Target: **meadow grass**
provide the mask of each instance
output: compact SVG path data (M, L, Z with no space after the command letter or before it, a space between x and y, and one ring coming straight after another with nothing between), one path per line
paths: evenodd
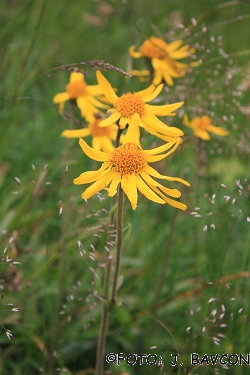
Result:
M243 1L208 1L180 0L172 2L147 0L66 2L40 0L4 1L0 5L1 32L0 91L1 95L0 180L1 203L0 218L0 291L0 375L62 374L93 375L102 304L102 288L105 248L112 248L112 241L108 236L110 217L110 200L104 190L87 201L81 199L82 186L73 185L72 180L85 170L97 170L97 165L82 153L76 140L65 140L60 133L70 127L71 113L81 122L79 113L67 103L63 115L59 115L57 106L52 103L53 95L64 90L69 78L69 64L82 69L90 75L85 78L89 84L96 84L95 73L91 66L80 64L89 60L102 60L128 72L134 63L128 55L128 48L133 44L139 45L150 35L163 36L169 41L180 39L196 48L196 57L203 62L161 94L161 101L171 103L184 100L185 104L174 118L167 118L167 123L185 131L184 141L175 153L157 164L157 170L170 176L180 176L190 182L191 187L181 187L181 201L189 206L186 212L148 201L140 194L138 208L132 212L129 202L124 201L124 240L117 304L110 313L105 353L154 353L162 358L163 365L105 364L106 374L223 374L250 374L248 365L216 364L191 365L190 353L207 354L241 353L246 357L250 346L249 305L250 179L249 167L250 143L249 118L250 56L249 33L250 3ZM230 134L226 137L213 136L209 142L200 142L182 122L184 112L191 117L208 114L216 125L226 128ZM128 78L111 69L103 72L119 93L140 90L149 85L134 78ZM144 148L156 147L158 140L144 133L142 140ZM177 366L171 366L172 354L179 354ZM137 61L137 67L143 67L143 62Z

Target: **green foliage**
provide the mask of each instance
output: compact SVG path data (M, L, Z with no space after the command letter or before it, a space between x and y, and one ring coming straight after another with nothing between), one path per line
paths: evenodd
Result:
M218 374L224 371L221 365L191 366L190 354L241 353L245 355L249 352L249 245L250 241L249 124L249 29L250 3L239 1L226 2L215 0L206 1L186 0L169 2L161 0L122 0L75 1L65 2L40 0L4 1L0 3L1 36L0 89L1 134L0 139L0 194L1 198L0 227L0 375L51 374L89 375L93 373L103 294L102 286L105 252L114 250L113 239L107 243L109 220L115 209L104 191L85 202L81 197L83 187L73 185L72 180L85 170L96 170L97 166L83 154L75 140L66 140L59 135L69 126L70 106L66 103L66 114L60 116L51 98L64 90L70 76L66 66L73 64L88 73L87 83L96 84L94 69L81 63L90 60L102 60L126 71L131 70L132 62L127 51L131 44L139 46L147 35L164 36L167 42L177 39L196 47L196 55L203 63L161 94L162 103L184 100L185 104L176 117L166 119L168 124L182 128L185 133L184 142L173 155L157 164L157 170L163 174L185 178L192 186L182 188L181 201L188 205L188 212L180 212L170 206L153 204L140 194L138 208L133 213L129 203L125 201L124 242L118 295L119 305L111 310L106 353L154 353L161 357L165 367L144 365L130 366L123 360L121 366L105 364L115 374ZM212 117L214 124L228 129L229 137L212 137L212 141L200 143L182 123L183 112L192 117L206 114ZM106 70L105 75L119 93L143 89L149 84L127 77L112 70ZM157 140L142 133L142 143L145 148L155 147ZM238 375L249 373L247 365L229 366L229 370ZM179 353L177 366L170 366L174 353ZM181 22L185 27L176 27Z

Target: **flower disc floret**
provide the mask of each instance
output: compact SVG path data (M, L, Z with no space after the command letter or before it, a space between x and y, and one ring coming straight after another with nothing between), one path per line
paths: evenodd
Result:
M164 50L166 49L167 45L163 40L158 38L153 37L149 40L145 40L144 42L139 49L142 55L151 59L154 58L158 58L160 59L166 57L166 53Z
M140 147L133 143L129 142L115 149L110 159L110 162L114 171L119 173L121 176L125 175L138 174L146 167L147 163L143 152Z
M89 126L90 135L93 137L103 137L105 136L110 137L114 129L112 125L108 127L100 127L99 124L103 119L102 117L100 118L99 118L90 123Z
M135 113L138 113L141 117L144 115L145 107L144 103L142 99L138 93L126 93L128 94L123 94L117 101L115 104L115 107L118 112L120 112L122 117L128 118L132 117Z
M79 97L87 95L87 86L84 81L79 81L81 80L70 83L66 85L66 91L70 96L71 99L75 99Z

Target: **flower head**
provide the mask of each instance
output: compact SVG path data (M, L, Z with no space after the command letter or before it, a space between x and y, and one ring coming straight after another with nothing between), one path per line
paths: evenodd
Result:
M189 121L187 114L184 114L183 119L183 123L188 127L192 129L193 129L194 133L195 136L202 139L203 140L210 140L211 138L209 134L209 132L222 136L227 136L228 132L223 128L212 125L211 118L208 116L196 117Z
M68 138L75 138L91 136L92 138L92 145L93 149L98 150L102 150L106 152L110 152L114 150L114 147L111 140L115 141L117 132L117 124L112 124L106 127L100 127L99 124L104 118L102 115L95 115L94 120L88 124L88 127L86 128L71 130L64 130L61 136Z
M147 104L158 96L163 87L163 84L156 87L153 84L146 89L138 92L131 93L129 92L118 97L110 84L100 71L97 71L96 74L99 86L102 88L104 94L113 107L107 112L112 114L100 123L100 126L107 126L119 120L119 125L122 130L128 125L130 126L136 117L136 125L143 127L146 131L163 139L169 141L174 137L178 137L183 135L183 131L175 127L170 127L159 120L156 116L175 116L172 112L180 107L184 102L180 102L168 105L155 106Z
M135 47L134 45L129 48L130 55L134 58L138 58L145 57L151 60L152 67L154 72L153 84L158 85L164 80L168 85L173 86L173 78L178 78L184 76L190 66L196 66L200 64L197 62L192 62L188 64L182 63L176 60L185 58L193 54L196 50L188 45L181 46L183 42L182 40L178 40L168 44L163 39L152 37L143 42L143 44L139 48L139 52L135 52ZM133 75L141 75L139 71L132 70L131 73ZM148 75L150 72L144 71L141 73L144 75Z
M107 108L109 107L98 100L103 96L102 91L98 85L87 85L84 79L84 75L78 72L74 72L70 74L70 82L66 86L66 91L61 93L56 94L53 99L53 103L59 104L59 110L61 114L64 107L64 103L69 100L75 100L81 112L82 117L85 117L87 121L92 121L94 114L99 112L98 108Z
M128 130L126 134L124 144L110 153L95 150L88 146L84 140L80 138L79 143L84 153L94 160L104 162L99 170L86 172L82 173L79 177L74 180L74 184L81 184L94 183L82 193L82 199L87 199L106 187L110 197L116 195L118 184L121 183L121 186L130 202L133 209L136 209L138 198L138 190L147 198L157 203L163 204L167 203L172 206L186 211L186 205L168 197L178 198L181 196L181 192L175 189L167 188L152 178L153 177L170 181L177 181L189 186L188 182L180 178L165 176L160 174L153 168L148 163L161 160L173 152L178 147L180 138L176 138L162 146L149 150L144 150L140 147L138 133L135 123Z

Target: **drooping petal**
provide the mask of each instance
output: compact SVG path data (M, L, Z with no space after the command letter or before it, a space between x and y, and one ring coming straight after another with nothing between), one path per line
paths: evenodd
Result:
M187 207L186 205L178 201L176 201L172 199L165 197L165 199L166 203L167 203L172 206L176 208L180 209L184 211L186 211Z
M163 78L163 74L161 70L159 69L154 69L154 73L153 84L157 86L158 85L162 82ZM168 81L167 83L169 84Z
M111 181L113 177L114 173L112 170L110 171L95 182L82 193L82 197L83 199L87 199L89 198L106 187Z
M70 99L70 95L66 92L61 92L63 93L59 93L55 95L53 99L53 103L58 104L63 103L68 100Z
M162 204L165 204L165 201L156 195L147 185L139 175L136 175L136 184L139 191L148 199L154 202Z
M92 138L92 148L95 150L100 151L102 148L102 137L98 137L96 136Z
M147 125L154 128L157 131L165 135L176 137L182 136L184 134L182 130L178 128L174 127L170 127L165 124L161 121L154 115L151 113L147 113L142 116L142 121Z
M103 103L91 96L88 96L88 100L95 106L99 108L101 108L108 109L109 107L109 106Z
M126 125L128 124L130 119L125 117L121 117L119 121L119 125L120 129L125 129Z
M180 182L185 185L188 186L190 186L190 184L186 181L180 178L176 177L171 177L162 175L153 168L151 166L147 165L144 169L144 171L148 173L150 175L156 178L163 179L170 181L175 181Z
M114 112L114 113L105 119L100 122L99 125L101 127L103 127L111 125L115 123L121 116L122 115L118 112Z
M114 91L114 90L108 81L102 74L99 70L96 72L96 76L98 83L100 86L103 92L103 93L109 101L113 104L118 100L118 98Z
M194 129L194 135L197 137L201 138L203 140L210 140L211 138L209 134L206 130Z
M136 145L140 146L140 140L139 142L140 134L139 127L140 117L138 113L135 113L133 116L131 121L124 139L124 143L129 142L135 143Z
M175 138L170 142L156 148L154 148L150 150L143 151L149 155L156 155L161 153L167 150L173 146L176 145L178 146L180 142L180 138Z
M121 182L121 186L130 202L133 209L134 210L136 209L137 205L138 196L137 191L136 180L136 176L134 172L133 174L125 175L122 178Z
M109 188L107 188L108 194L108 196L113 197L117 192L117 187L121 180L121 176L120 173L115 172L113 178L112 182L111 183Z
M108 136L102 136L101 139L101 148L104 152L111 153L113 152L114 148L114 147L111 140Z
M91 134L89 128L81 128L83 129L68 130L64 130L61 135L64 137L69 138L76 138L85 137Z
M187 206L186 205L182 203L171 199L167 197L163 194L159 190L158 188L151 185L150 184L150 188L151 188L162 197L165 202L174 207L177 208L181 209L185 211L187 208Z
M156 106L145 104L145 109L151 113L152 113L157 116L167 116L172 112L181 107L184 103L185 102L178 102L173 104L167 105L162 105Z
M177 142L170 151L164 154L158 155L148 155L146 156L146 160L150 162L154 162L162 160L168 156L175 151L179 144L179 142Z
M152 179L149 174L148 175L145 171L141 171L143 172L140 172L140 175L145 181L149 186L153 186L158 187L167 194L173 197L178 198L181 196L180 190L167 188L162 185L158 182Z
M95 150L89 146L88 145L81 137L79 140L79 143L84 153L89 157L94 160L102 162L107 161L109 160L110 156L110 154L102 151L99 151Z

